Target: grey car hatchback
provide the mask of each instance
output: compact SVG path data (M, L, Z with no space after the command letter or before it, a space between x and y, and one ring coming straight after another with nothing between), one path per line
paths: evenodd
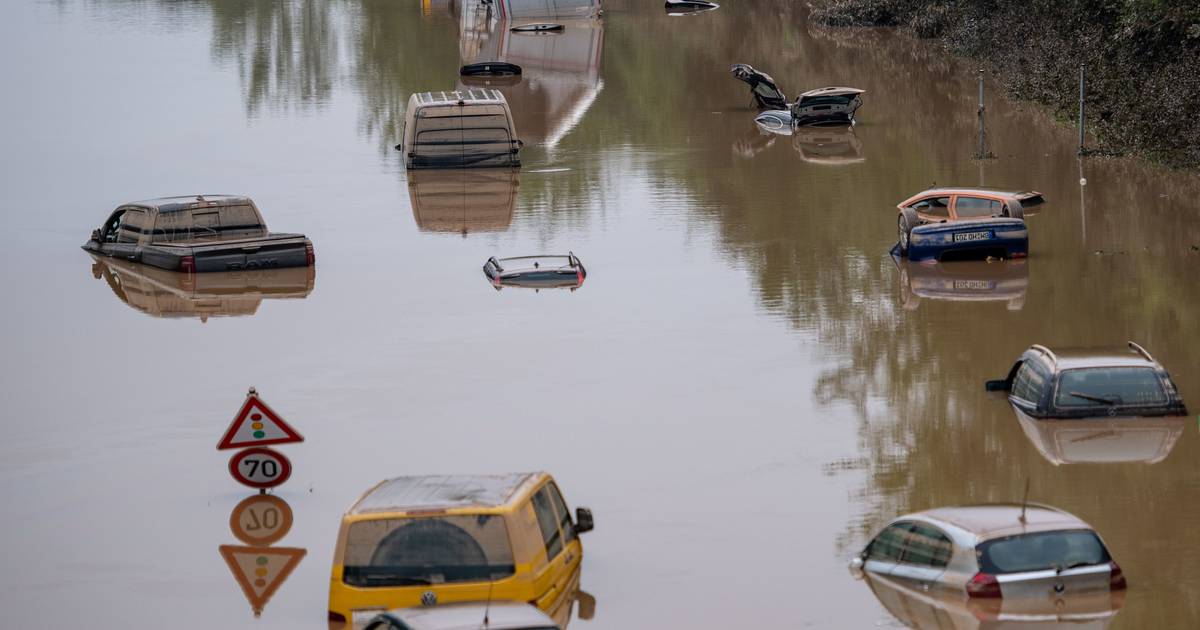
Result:
M852 573L882 576L920 590L957 594L969 599L978 598L1031 599L1043 601L1051 606L1077 594L1092 594L1126 589L1126 579L1098 534L1084 521L1064 511L1044 505L992 504L939 508L902 516L885 526L850 564Z

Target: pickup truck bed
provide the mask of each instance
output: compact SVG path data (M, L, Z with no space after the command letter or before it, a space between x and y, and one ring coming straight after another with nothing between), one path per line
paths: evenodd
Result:
M308 262L310 242L303 234L273 233L266 236L233 240L156 243L141 247L140 262L165 269L180 270L181 259L186 256L193 256L195 272L232 271L250 269L306 266Z

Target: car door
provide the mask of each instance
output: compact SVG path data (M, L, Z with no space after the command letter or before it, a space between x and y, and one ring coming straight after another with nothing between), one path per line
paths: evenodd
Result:
M932 223L948 221L951 217L950 209L951 203L951 195L935 195L923 198L908 206L915 211L922 222Z
M563 587L571 575L571 564L575 559L567 560L568 549L575 549L578 556L578 541L567 544L560 526L560 519L555 509L554 500L551 494L551 484L547 483L532 495L532 503L546 554L546 564L535 572L534 579L537 590L535 604L543 610L550 610L563 594Z
M949 537L932 525L921 523L914 523L907 533L903 542L899 561L890 574L892 578L902 580L911 586L926 591L937 585L939 578L943 575L951 557L952 544Z

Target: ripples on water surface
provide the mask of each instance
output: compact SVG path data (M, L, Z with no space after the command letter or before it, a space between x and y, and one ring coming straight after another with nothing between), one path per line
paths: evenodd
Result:
M1007 406L984 396L982 381L1001 375L1025 346L1143 343L1172 371L1186 399L1200 406L1196 352L1200 223L1195 176L1123 161L1076 162L1071 131L989 89L989 143L999 159L974 163L975 72L922 45L886 33L821 32L790 2L740 2L684 19L667 17L657 3L609 2L602 22L530 51L523 83L507 88L526 147L519 177L490 184L486 213L462 213L453 182L442 200L421 197L393 150L410 92L456 87L458 65L499 38L439 2L299 2L62 0L5 4L0 22L3 209L9 240L3 251L4 409L0 469L6 618L15 628L68 617L99 627L146 626L152 619L195 628L248 626L252 614L218 552L240 492L213 445L250 383L307 436L307 443L284 448L297 472L279 492L296 514L284 544L309 551L255 624L277 628L322 625L338 516L364 488L394 474L551 470L571 502L595 509L598 530L588 535L582 586L597 597L596 617L579 627L860 627L895 623L866 586L848 578L844 561L887 519L901 512L952 503L1018 499L1028 478L1034 498L1071 510L1101 530L1132 584L1114 629L1197 625L1196 436L1191 424L1161 464L1052 465L1030 444ZM316 278L249 280L263 296L221 306L208 294L94 266L78 245L121 201L192 192L248 193L276 230L305 232L316 242ZM1032 252L1025 269L983 269L960 288L1005 284L997 300L961 301L922 288L920 273L902 274L884 253L893 241L895 202L932 183L1037 188L1050 200L1031 222ZM848 136L763 136L756 130L745 87L726 72L732 62L748 62L772 74L789 95L830 83L867 88L859 125ZM591 273L579 291L492 291L479 269L488 256L567 251L578 253Z

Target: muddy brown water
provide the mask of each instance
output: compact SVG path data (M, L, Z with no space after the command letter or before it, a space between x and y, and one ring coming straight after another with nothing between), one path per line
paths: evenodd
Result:
M393 150L410 92L454 87L461 58L489 45L456 7L439 2L62 1L5 3L0 21L3 214L3 410L0 473L3 625L21 628L67 618L95 627L324 627L332 547L341 513L365 488L391 475L547 469L557 476L570 504L592 507L598 527L586 537L582 586L596 598L595 616L571 628L900 626L845 563L886 519L907 511L954 503L1017 500L1029 479L1032 498L1071 510L1101 531L1132 585L1112 628L1183 628L1200 624L1196 425L1190 421L1161 463L1051 464L1030 442L1007 405L982 392L1028 344L1109 345L1137 339L1170 369L1188 402L1200 407L1198 179L1128 160L1076 160L1073 133L1036 108L1009 103L988 83L988 142L997 159L975 162L976 71L924 45L884 32L819 31L788 2L729 2L713 13L668 18L658 2L609 2L601 24L518 50L534 71L509 91L526 146L520 176L470 183L408 177ZM195 191L251 194L276 230L306 232L316 244L316 278L273 273L186 288L134 269L102 268L77 248L117 203ZM282 448L296 472L277 493L294 511L294 527L277 545L308 551L256 620L217 548L231 543L230 510L249 493L231 480L216 442L251 384L308 439ZM1037 188L1050 200L1031 219L1031 255L1023 265L977 265L951 277L891 262L895 202L933 183ZM753 125L747 89L726 71L736 61L770 72L788 94L832 83L867 89L853 134L761 135ZM569 251L579 254L591 273L580 290L492 290L479 269L488 256Z

